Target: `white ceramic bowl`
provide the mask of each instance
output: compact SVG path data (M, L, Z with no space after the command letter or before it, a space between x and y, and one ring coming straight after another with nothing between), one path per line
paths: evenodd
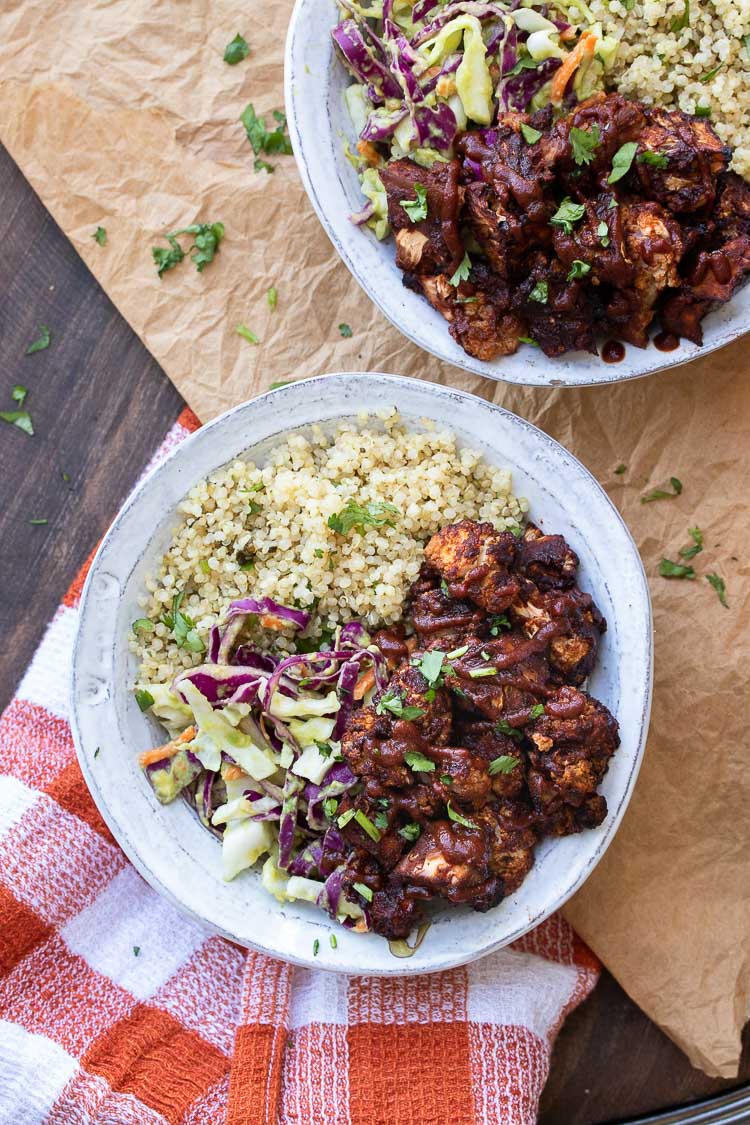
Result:
M285 99L291 141L306 192L338 254L371 300L406 337L440 359L478 375L513 383L550 386L609 383L645 375L692 360L726 344L750 330L750 285L705 319L703 348L683 340L675 351L664 353L651 346L644 350L627 345L625 359L613 365L587 353L577 352L552 360L531 346L522 346L516 355L485 362L470 357L449 335L447 322L420 295L402 287L402 273L396 266L393 239L380 243L368 229L354 227L347 217L364 206L357 175L343 153L343 139L355 140L342 94L351 79L334 53L330 33L336 21L337 5L331 0L296 0L287 38L285 64Z
M95 556L82 596L72 684L72 724L80 764L96 804L122 848L152 886L178 906L236 942L294 962L348 972L395 974L436 971L474 959L514 940L559 907L586 879L608 846L626 808L639 768L648 724L652 670L652 633L648 587L637 550L619 514L589 472L556 442L524 420L478 398L440 386L386 375L349 373L292 384L231 410L186 439L129 497ZM141 614L137 601L146 572L154 570L172 535L176 506L193 485L220 466L249 450L261 463L271 447L293 428L319 423L326 427L363 409L371 412L393 403L412 426L427 417L455 432L459 440L513 471L515 493L528 498L533 519L565 535L581 559L581 585L593 594L609 624L590 688L620 719L622 742L602 786L610 810L601 828L562 839L544 841L537 849L534 867L518 891L485 915L453 907L440 912L419 951L408 961L393 958L384 939L337 929L338 949L331 950L327 937L333 923L309 904L280 905L263 890L257 873L244 873L231 883L221 881L220 845L182 801L160 806L136 760L138 753L158 743L164 731L139 711L130 689L136 673L127 638L132 621ZM313 941L321 938L319 955L313 959Z

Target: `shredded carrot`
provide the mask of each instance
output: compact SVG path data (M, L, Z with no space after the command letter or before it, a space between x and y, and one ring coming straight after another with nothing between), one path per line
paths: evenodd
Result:
M284 628L286 622L278 616L265 614L259 616L259 624L264 628L278 631Z
M369 166L376 167L382 163L382 159L378 151L372 143L368 141L359 140L356 146L357 150L365 159Z
M583 61L593 56L597 40L596 34L587 31L582 37L563 62L560 68L556 70L552 79L550 90L550 102L559 105L562 101L567 86L574 73Z
M232 764L225 767L223 774L224 781L234 781L239 780L248 775L239 766Z
M359 700L363 699L365 695L375 684L375 677L374 668L367 671L358 679L353 692L353 696L355 700Z
M139 757L139 763L143 768L159 761L173 757L180 751L185 743L193 740L197 734L195 726L190 726L174 739L166 744L144 752Z

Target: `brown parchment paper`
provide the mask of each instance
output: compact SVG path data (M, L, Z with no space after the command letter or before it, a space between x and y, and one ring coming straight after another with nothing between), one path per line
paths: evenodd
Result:
M655 697L646 759L629 812L603 863L566 910L570 919L638 1004L710 1075L735 1074L750 985L750 765L747 733L748 657L748 471L750 467L750 337L678 371L617 386L565 391L512 388L464 375L417 350L380 316L336 258L303 193L292 157L272 158L274 175L255 174L239 114L250 99L263 114L281 107L283 44L292 0L260 5L232 0L66 0L8 0L0 7L0 137L99 281L199 416L204 419L267 388L271 381L339 369L378 369L423 377L469 389L522 414L568 445L602 481L634 532L652 583L656 641ZM160 233L199 221L224 221L227 235L214 262L199 276L188 261L158 281L149 251ZM701 576L694 582L665 581L655 574L662 554L674 558L695 524L703 528L707 549L694 561ZM679 500L641 505L641 493L676 474L685 484ZM251 57L233 68L222 62L223 47L239 30L251 44ZM726 579L730 609L723 609L703 575L714 570ZM262 343L254 348L235 334L240 321L256 332ZM278 287L278 308L271 312L264 297L270 284ZM109 232L106 248L91 238L98 224ZM338 323L352 325L352 339L341 338Z

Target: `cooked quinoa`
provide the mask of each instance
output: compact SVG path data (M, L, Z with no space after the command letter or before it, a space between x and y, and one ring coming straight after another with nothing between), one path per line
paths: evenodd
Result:
M732 167L740 174L750 178L750 6L750 0L647 0L646 0L587 0L591 14L604 25L604 30L621 40L610 81L623 95L646 102L678 107L688 113L711 111L710 119L720 137L735 150ZM672 27L683 22L687 16L688 23L683 29L672 31Z
M281 603L313 610L308 633L315 636L353 618L372 627L400 619L407 590L421 569L423 543L441 527L466 517L489 521L500 529L518 528L529 505L511 494L511 473L486 462L479 453L458 446L454 434L424 424L420 431L406 428L394 409L375 418L340 424L331 438L318 427L294 433L273 451L263 467L249 458L234 460L194 487L177 508L181 519L156 575L146 579L147 594L140 599L141 608L154 625L153 632L139 631L130 642L141 663L139 678L148 683L166 683L182 668L200 663L206 656L177 646L162 616L169 611L176 592L185 591L180 609L193 620L203 643L231 600L246 596L268 596ZM357 503L384 502L396 507L392 526L369 527L342 535L328 527L328 518L340 513L350 499Z

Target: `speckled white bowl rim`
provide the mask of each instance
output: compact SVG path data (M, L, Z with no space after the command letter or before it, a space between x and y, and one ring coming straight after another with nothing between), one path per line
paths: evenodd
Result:
M613 365L587 353L577 352L551 360L537 349L525 345L514 355L486 363L469 356L449 335L447 323L420 295L402 287L402 272L396 268L393 239L379 243L368 229L354 227L347 217L364 206L356 173L344 156L342 140L352 136L352 127L341 95L350 78L334 54L330 32L336 21L336 5L330 0L296 0L288 31L285 55L285 101L291 141L305 190L336 251L364 291L396 328L421 348L448 363L481 376L511 383L545 386L579 386L620 382L680 365L719 349L750 330L750 284L704 320L704 345L700 348L684 339L673 353L659 352L652 344L645 351L628 345L624 360Z
M238 943L297 964L345 972L392 975L438 971L476 959L515 940L561 906L579 888L604 854L626 809L639 769L647 732L652 686L652 624L648 587L637 549L619 513L585 467L553 439L517 416L472 395L425 382L382 374L340 373L289 385L230 410L186 439L133 490L96 553L82 595L73 666L71 723L80 765L95 802L119 844L140 873L165 898L218 933ZM139 711L131 693L136 664L126 644L130 624L141 612L136 601L146 572L159 560L171 537L177 503L200 479L248 449L258 449L258 458L290 430L319 422L324 425L394 404L414 428L426 417L454 430L459 440L513 471L515 493L529 497L532 516L549 528L565 534L581 557L581 584L593 594L610 624L590 687L618 716L623 740L602 786L610 808L601 828L539 845L534 867L519 891L485 914L454 908L440 911L419 951L410 959L396 959L377 935L356 935L337 927L338 949L332 950L327 939L333 923L309 904L279 904L262 889L258 873L246 873L228 885L221 880L219 843L202 827L184 801L159 806L137 762L137 754L163 738L163 729ZM316 937L320 945L318 957L312 955Z

